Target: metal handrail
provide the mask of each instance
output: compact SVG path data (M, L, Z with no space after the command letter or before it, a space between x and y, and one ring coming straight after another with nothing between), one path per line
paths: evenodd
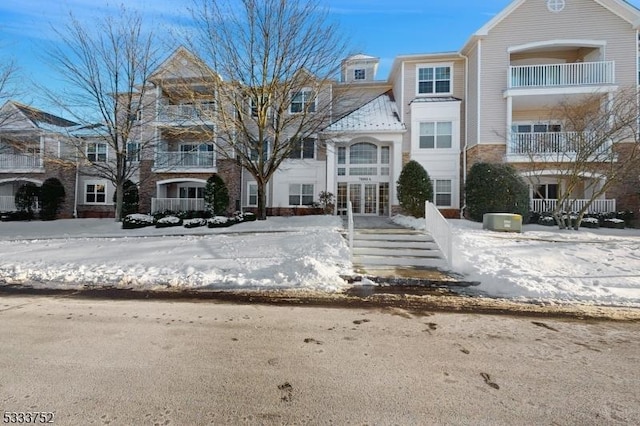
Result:
M354 224L353 213L352 202L349 200L347 203L347 207L348 229L348 240L349 244L350 256L352 257L353 248L354 230Z

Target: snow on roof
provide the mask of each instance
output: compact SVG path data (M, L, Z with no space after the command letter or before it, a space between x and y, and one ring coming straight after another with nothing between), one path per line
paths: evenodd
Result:
M461 99L453 97L419 97L421 98L416 98L411 101L410 103L421 103L442 102L459 102L462 100Z
M13 102L14 106L37 127L40 129L48 131L59 132L71 127L79 125L78 124L69 120L60 117L43 111L17 102Z
M388 92L377 97L354 111L339 119L326 128L325 131L330 132L363 131L393 131L402 132L407 129L400 120L395 102Z

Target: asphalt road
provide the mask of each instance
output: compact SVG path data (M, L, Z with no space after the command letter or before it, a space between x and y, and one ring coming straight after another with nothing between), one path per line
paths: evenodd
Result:
M292 424L594 424L640 424L640 324L633 322L594 322L470 314L437 313L418 316L399 309L361 309L227 304L213 302L79 299L47 296L3 296L0 301L0 408L5 421L22 412L52 412L55 425L109 425Z

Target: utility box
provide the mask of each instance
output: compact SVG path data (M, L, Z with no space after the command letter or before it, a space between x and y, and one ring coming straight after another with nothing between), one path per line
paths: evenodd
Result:
M483 229L494 231L509 232L522 232L522 216L517 214L503 213L487 213L483 215Z

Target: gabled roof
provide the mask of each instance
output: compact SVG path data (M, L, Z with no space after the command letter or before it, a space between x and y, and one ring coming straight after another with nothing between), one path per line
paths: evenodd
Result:
M31 124L33 128L47 131L60 132L79 124L74 122L36 108L25 105L15 101L8 101L2 109L12 107Z
M168 78L198 78L209 77L217 74L201 59L192 52L181 45L151 73L148 79L150 81Z
M406 131L406 127L400 120L395 102L389 92L380 95L364 105L339 119L330 125L324 130L327 132L394 132L402 132Z
M635 28L640 27L640 10L635 7L624 0L592 0L599 4L629 23ZM506 7L478 30L472 34L471 38L467 41L461 50L462 51L475 40L484 36L488 35L491 30L505 19L520 6L528 0L515 0Z

